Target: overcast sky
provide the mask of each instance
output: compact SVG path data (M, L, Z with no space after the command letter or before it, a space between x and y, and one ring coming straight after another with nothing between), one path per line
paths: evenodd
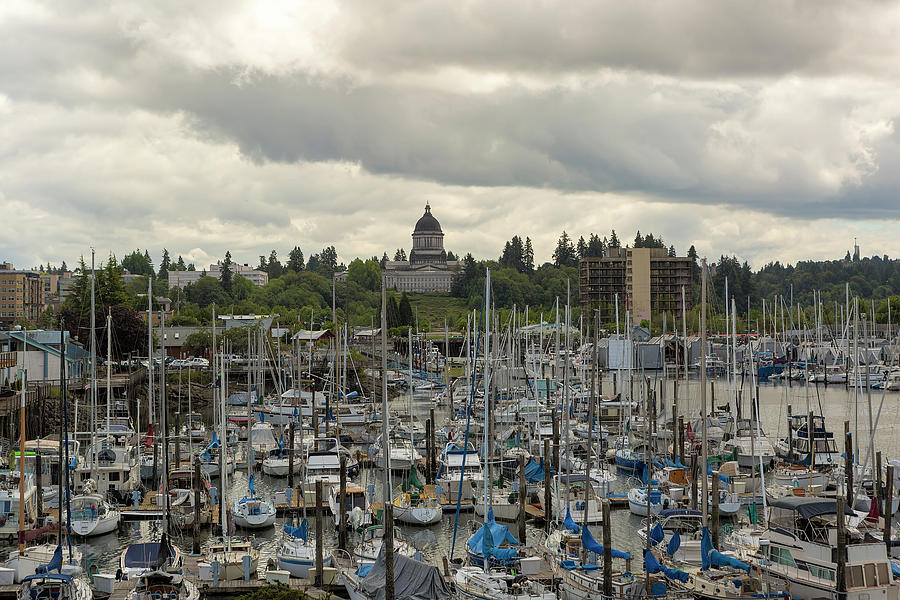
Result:
M148 247L157 263L163 247L203 266L230 249L236 261L257 263L258 255L299 245L307 256L333 243L344 261L409 247L411 229L428 201L444 229L447 250L497 257L505 241L516 233L533 238L537 262L547 260L561 231L576 237L615 228L621 239L631 241L636 230L658 232L682 254L693 243L701 255L734 254L758 267L771 260L842 257L858 236L863 254L900 255L900 4L895 2L597 1L353 1L271 2L218 0L106 2L4 0L0 5L0 205L5 222L0 257L23 267L74 260L94 247L100 257Z

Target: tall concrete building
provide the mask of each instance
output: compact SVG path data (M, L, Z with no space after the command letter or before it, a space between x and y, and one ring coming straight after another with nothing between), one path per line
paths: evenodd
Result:
M687 257L670 257L664 248L623 248L613 247L607 249L603 257L581 259L579 269L580 299L583 309L601 308L605 318L611 317L615 307L615 300L618 295L620 313L624 314L626 306L630 310L635 323L651 318L651 313L669 312L679 314L682 309L682 286L685 293L686 308L690 309L693 278L693 260Z
M412 236L413 244L408 261L387 261L384 271L386 287L399 291L420 292L437 292L448 293L451 289L453 278L458 266L458 261L448 261L443 242L444 234L438 220L432 215L430 205L426 204L423 216L417 221Z

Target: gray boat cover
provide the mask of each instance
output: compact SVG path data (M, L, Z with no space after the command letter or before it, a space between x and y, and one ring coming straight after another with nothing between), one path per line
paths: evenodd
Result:
M394 554L394 591L396 600L445 600L450 598L450 590L437 567L398 554ZM386 575L385 568L384 551L382 547L371 570L360 582L360 592L372 600L384 600Z

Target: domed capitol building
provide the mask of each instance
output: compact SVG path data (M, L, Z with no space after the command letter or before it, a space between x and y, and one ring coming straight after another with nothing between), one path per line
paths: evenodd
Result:
M426 204L424 215L417 221L412 236L413 244L407 261L386 261L384 273L386 287L399 291L416 292L437 292L448 293L451 288L453 277L458 265L458 261L448 261L443 242L444 235L439 222L432 214L430 205Z

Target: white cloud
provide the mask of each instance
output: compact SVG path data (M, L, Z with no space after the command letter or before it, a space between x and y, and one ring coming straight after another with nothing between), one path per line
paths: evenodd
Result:
M0 206L16 219L16 235L0 242L5 257L26 265L74 259L94 244L101 256L148 247L157 259L163 247L202 266L229 249L242 263L299 245L307 255L333 243L346 261L409 246L409 232L427 200L445 228L447 248L493 258L512 234L532 236L539 261L548 258L562 229L576 237L615 228L624 241L637 229L661 235L682 251L692 243L711 257L733 252L755 263L842 256L854 236L875 253L897 254L900 172L897 4L831 5L803 2L766 8L738 3L493 2L489 3L399 2L127 2L96 6L17 1L0 6Z

